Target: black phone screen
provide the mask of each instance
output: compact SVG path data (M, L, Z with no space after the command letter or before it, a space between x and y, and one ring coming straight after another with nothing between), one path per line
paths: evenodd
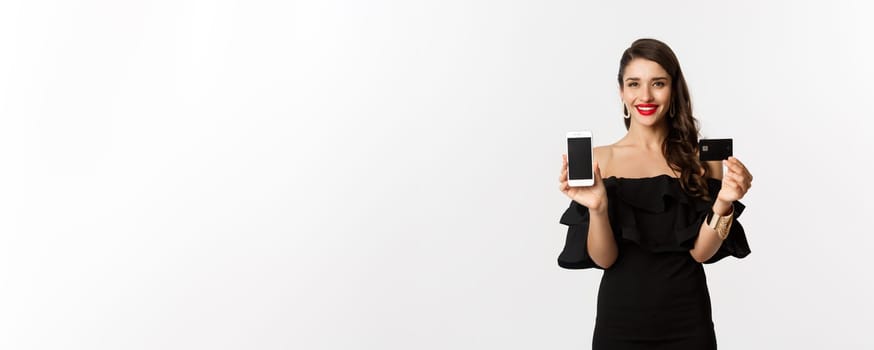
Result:
M587 137L582 137L578 138L568 138L568 174L570 180L585 180L592 179L592 165L593 161L591 157L592 153L591 146L592 148L591 138Z

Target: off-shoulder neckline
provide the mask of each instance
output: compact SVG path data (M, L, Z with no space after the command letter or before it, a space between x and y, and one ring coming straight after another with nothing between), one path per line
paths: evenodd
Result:
M678 180L681 178L666 174L662 174L654 176L636 178L626 177L622 177L612 176L602 179L607 180L612 179L618 181L635 181L652 180L656 179L665 178L672 180ZM723 180L714 178L708 177L704 179L708 181L711 180L719 182Z
M611 176L604 179L605 180L609 179L622 180L628 180L632 181L637 180L647 180L651 179L664 178L674 179L676 180L680 178L676 177L675 177L668 174L661 174L656 176L644 177L636 178Z

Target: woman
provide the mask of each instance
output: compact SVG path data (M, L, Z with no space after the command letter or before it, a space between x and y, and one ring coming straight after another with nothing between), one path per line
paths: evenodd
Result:
M689 93L677 58L667 45L654 39L641 39L634 42L622 55L618 77L627 134L614 144L595 148L594 153L595 184L590 187L569 187L567 181L567 156L563 155L559 189L573 200L559 222L569 226L565 247L558 259L559 266L572 269L595 268L604 270L599 289L593 349L716 349L709 295L702 263L711 263L730 255L743 259L750 252L742 226L736 221L745 207L739 202L750 188L753 178L742 162L733 157L721 162L701 162L698 157L698 125L692 114Z

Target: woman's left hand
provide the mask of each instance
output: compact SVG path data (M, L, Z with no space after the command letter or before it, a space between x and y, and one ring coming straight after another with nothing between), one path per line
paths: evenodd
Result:
M721 190L718 192L717 200L730 203L742 199L747 192L751 187L753 177L743 163L735 157L730 157L722 162L726 167L726 171L723 175Z

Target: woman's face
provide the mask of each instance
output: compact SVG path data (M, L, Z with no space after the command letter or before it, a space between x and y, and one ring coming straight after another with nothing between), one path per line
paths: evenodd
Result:
M671 96L671 79L669 74L656 62L644 59L638 58L629 62L625 69L620 94L624 104L628 110L632 122L648 126L655 125L665 119L670 106Z

